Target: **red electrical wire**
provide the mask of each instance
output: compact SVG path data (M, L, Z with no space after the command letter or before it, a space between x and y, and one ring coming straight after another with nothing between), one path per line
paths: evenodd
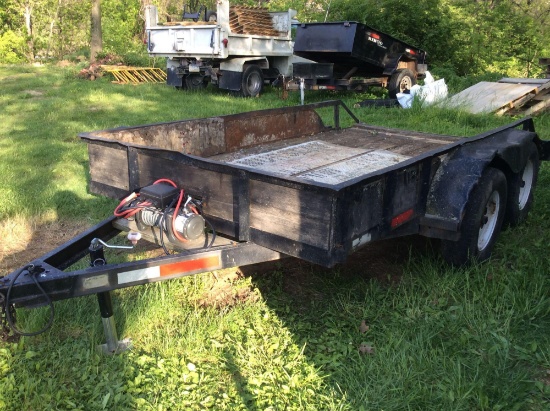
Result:
M156 180L153 184L157 184L163 182L167 183L173 186L173 187L177 187L177 186L173 181L168 179L163 178L161 179Z
M122 200L121 201L114 211L114 215L118 217L124 217L128 212L129 211L119 212L119 211L123 206L128 204L131 201L136 198L137 198L137 194L134 192Z
M134 200L139 197L139 193L133 192L128 196L121 201L114 211L114 215L117 217L128 218L138 213L141 208L151 205L151 203L147 201L143 202L136 206L134 206L124 211L120 211L123 207L127 206Z

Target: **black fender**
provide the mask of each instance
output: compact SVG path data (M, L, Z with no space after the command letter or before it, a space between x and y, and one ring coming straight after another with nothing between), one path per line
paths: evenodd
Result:
M182 87L183 84L183 80L181 71L180 70L179 72L177 67L168 67L167 70L167 79L166 83L168 86L181 87Z
M390 76L394 74L399 68L399 64L401 60L408 61L415 61L415 68L413 72L417 73L416 65L418 64L417 59L408 57L404 53L400 53L396 55L388 55L386 60L384 62L384 66L383 75Z
M542 154L543 143L533 131L514 129L506 129L493 136L481 139L464 140L463 144L443 159L432 180L426 204L426 214L421 223L421 234L433 237L451 239L457 239L465 209L472 191L477 184L485 169L490 166L500 169L507 177L520 171L527 160L529 144L534 142Z

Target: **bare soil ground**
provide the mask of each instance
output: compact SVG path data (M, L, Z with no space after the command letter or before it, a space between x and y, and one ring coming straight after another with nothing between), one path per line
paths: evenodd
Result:
M68 220L43 222L24 220L20 218L4 220L4 224L0 228L0 276L4 276L61 245L89 227L83 226L82 221L72 221Z

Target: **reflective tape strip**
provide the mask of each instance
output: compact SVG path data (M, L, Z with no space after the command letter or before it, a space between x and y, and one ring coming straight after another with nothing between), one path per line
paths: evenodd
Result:
M118 284L124 284L163 277L174 276L185 274L198 273L220 269L222 268L221 253L217 252L196 259L161 265L162 266L151 267L119 273L118 276Z
M124 272L118 274L118 284L122 284L134 282L142 280L151 279L160 277L160 269L157 265L157 267L152 267Z

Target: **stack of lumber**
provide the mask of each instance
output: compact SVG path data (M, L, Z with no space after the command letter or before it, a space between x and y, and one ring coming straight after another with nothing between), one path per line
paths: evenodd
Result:
M274 29L272 20L270 15L266 9L261 7L239 6L230 6L229 18L230 28L233 33L238 34L258 35L267 36L281 36L280 32Z

